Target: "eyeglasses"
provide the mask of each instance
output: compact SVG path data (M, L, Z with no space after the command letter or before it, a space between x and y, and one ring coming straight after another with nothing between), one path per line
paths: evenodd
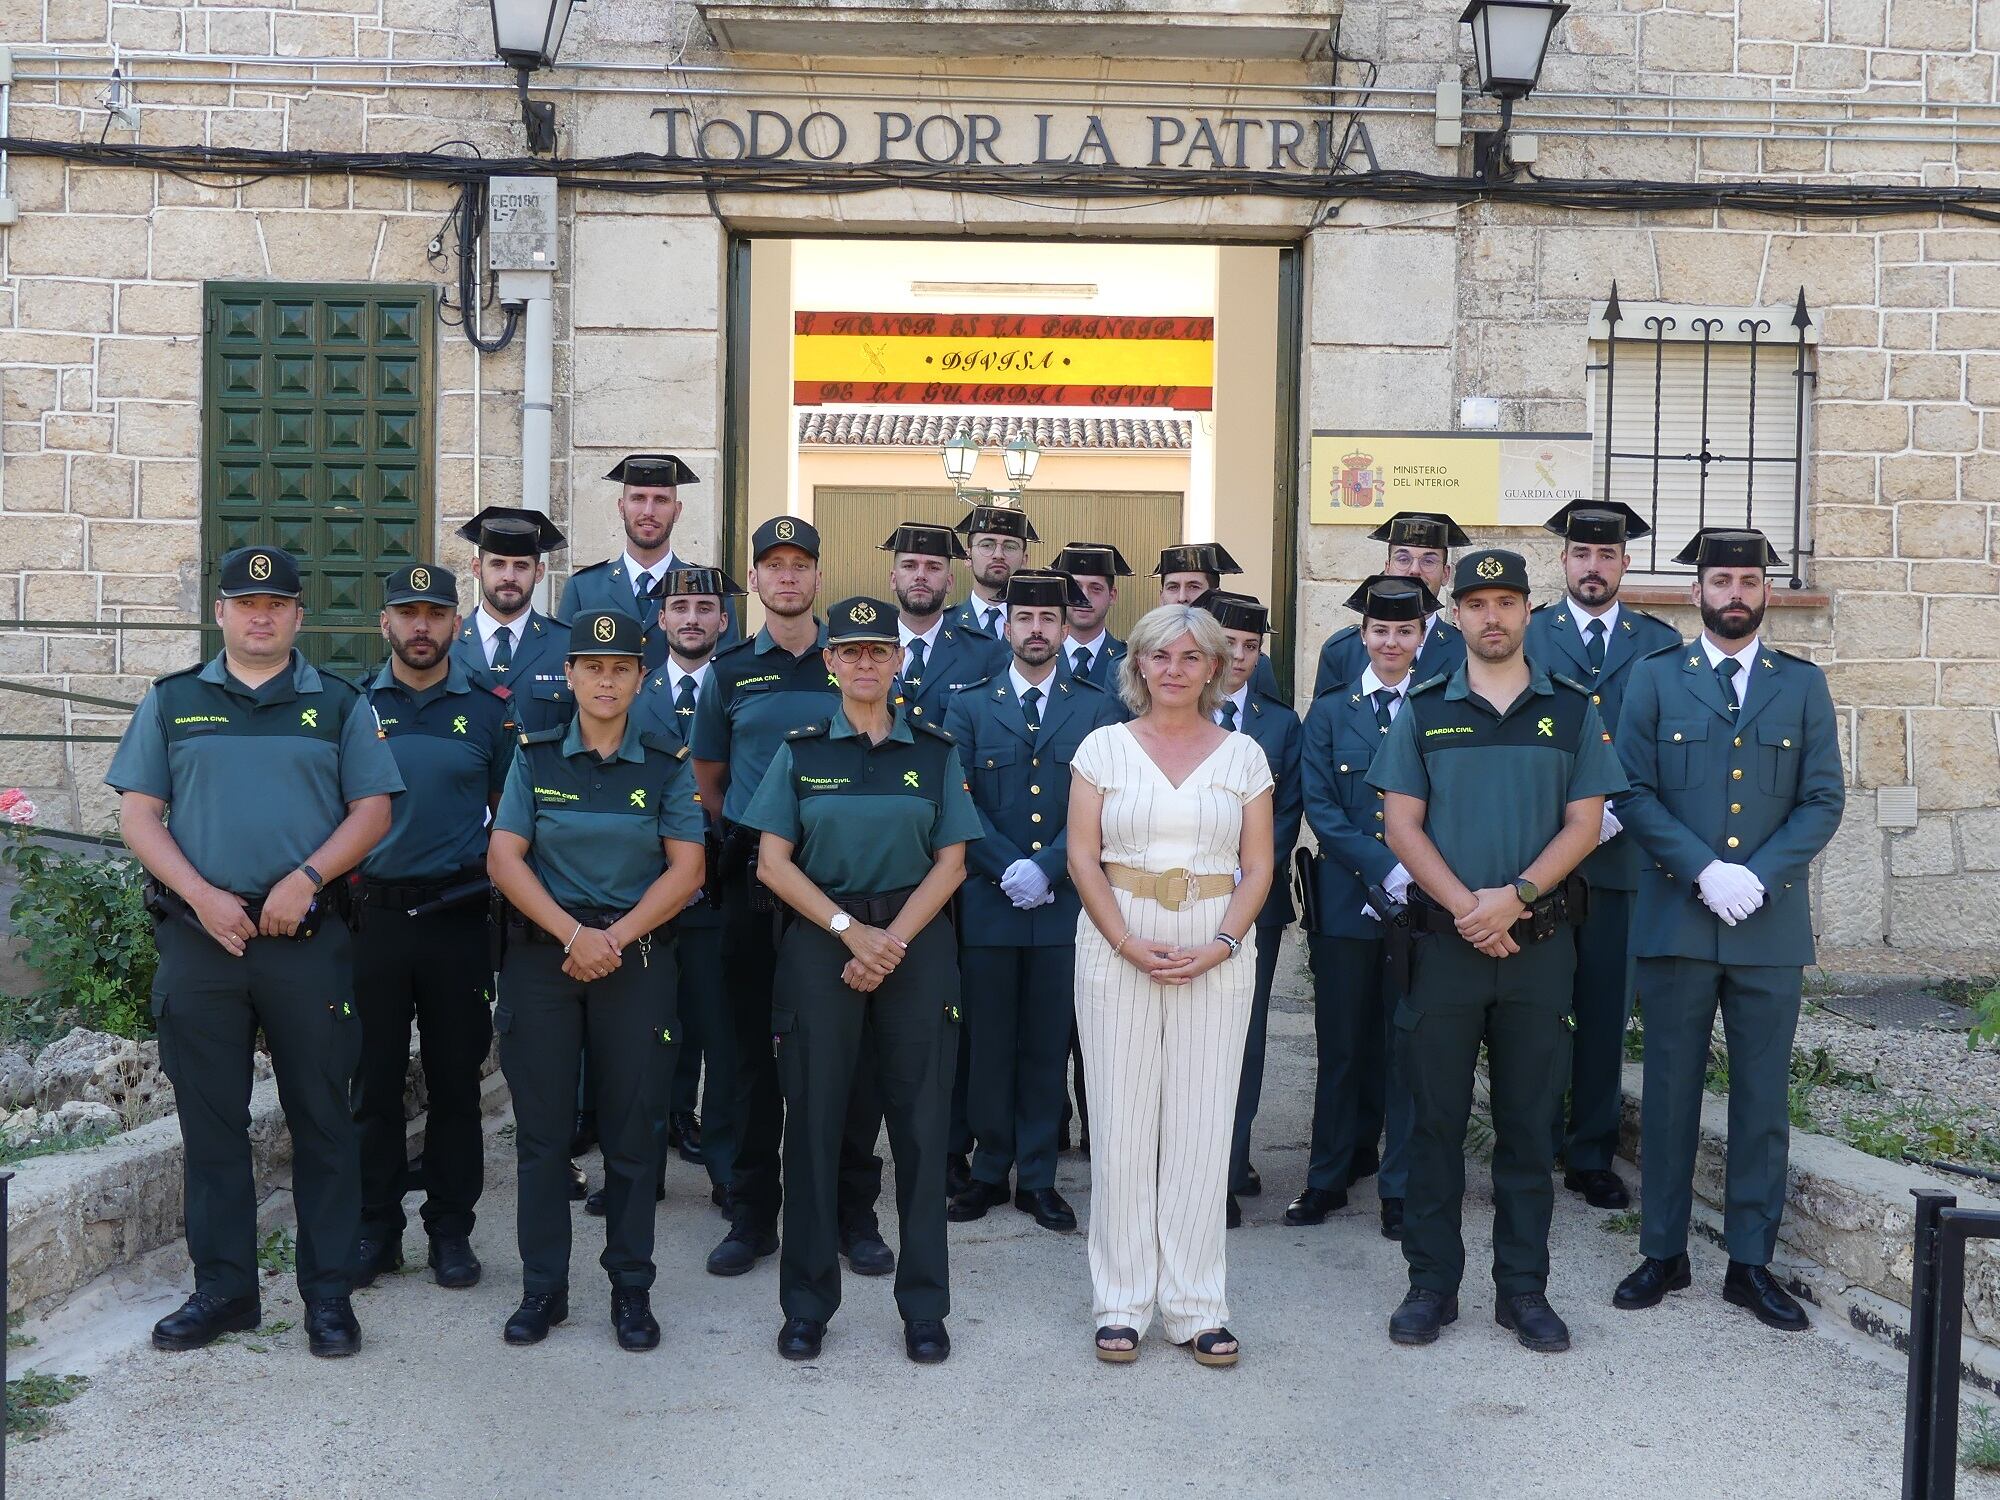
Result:
M848 643L835 646L833 652L835 659L844 665L853 666L865 661L879 665L887 664L894 656L899 648L878 642L870 643Z
M1026 543L1020 539L991 536L983 536L974 539L970 545L970 550L975 553L998 554L1008 556L1025 556Z

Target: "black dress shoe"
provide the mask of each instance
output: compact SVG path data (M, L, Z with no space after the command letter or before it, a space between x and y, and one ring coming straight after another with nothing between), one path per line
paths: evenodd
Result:
M527 1345L539 1343L546 1338L551 1327L565 1321L568 1315L566 1288L546 1293L525 1293L519 1306L504 1325L503 1338L508 1344Z
M166 1351L183 1351L203 1348L224 1334L254 1330L261 1321L260 1301L256 1295L227 1299L196 1291L178 1309L157 1321L152 1331L152 1342L155 1348Z
M691 1111L670 1116L669 1131L670 1144L674 1145L682 1159L694 1165L703 1165L702 1130L698 1116Z
M660 1325L651 1311L649 1292L642 1288L613 1287L612 1292L612 1321L618 1346L626 1351L643 1352L657 1348L661 1337Z
M573 1157L580 1157L599 1144L599 1135L594 1112L579 1110L574 1117L572 1138L569 1154Z
M1564 1179L1565 1189L1581 1193L1592 1207L1609 1210L1621 1210L1630 1206L1630 1193L1616 1172L1600 1169L1567 1170Z
M1294 1226L1309 1226L1322 1224L1328 1216L1347 1206L1348 1198L1345 1192L1307 1186L1290 1205L1284 1213L1284 1223Z
M1748 1309L1765 1325L1784 1332L1800 1332L1809 1328L1810 1322L1800 1303L1779 1284L1766 1267L1731 1261L1726 1271L1723 1289L1725 1301Z
M1228 1193L1226 1197L1226 1228L1231 1229L1241 1228L1242 1223L1242 1214L1238 1197L1233 1193Z
M775 1253L779 1245L777 1233L732 1228L727 1236L707 1257L706 1268L709 1274L721 1276L735 1276L749 1271L759 1259Z
M786 1319L779 1333L777 1342L780 1355L788 1360L801 1361L817 1359L820 1354L826 1327L825 1323L801 1317Z
M905 1342L907 1355L912 1361L922 1364L935 1364L944 1362L949 1356L951 1348L950 1341L944 1322L940 1320L907 1320L905 1326Z
M1641 1310L1657 1306L1668 1292L1687 1288L1692 1283L1689 1257L1683 1253L1668 1259L1645 1257L1639 1267L1622 1280L1614 1292L1613 1306L1622 1310Z
M600 1188L590 1192L584 1201L584 1212L591 1217L604 1217L606 1213L606 1194L604 1189Z
M428 1261L438 1287L461 1290L476 1285L482 1274L481 1264L473 1253L467 1235L438 1235L431 1238Z
M710 1200L715 1207L727 1213L730 1207L730 1193L727 1186L720 1184L713 1184L711 1189Z
M348 1296L310 1299L305 1303L305 1321L310 1354L322 1358L340 1358L353 1355L360 1348L361 1332Z
M945 1180L947 1198L960 1196L973 1181L968 1158L964 1154L952 1153L947 1154Z
M589 1191L587 1177L583 1168L577 1161L571 1160L569 1165L570 1197L572 1201L586 1199Z
M1527 1293L1496 1299L1495 1320L1498 1325L1514 1332L1518 1341L1526 1348L1539 1352L1561 1352L1570 1349L1570 1332L1541 1293Z
M947 1207L947 1219L952 1222L968 1222L983 1218L990 1209L1008 1202L1009 1194L1005 1184L991 1184L975 1179L964 1190L952 1197Z
M1018 1190L1014 1196L1014 1206L1019 1210L1032 1216L1039 1227L1056 1232L1071 1232L1077 1228L1077 1219L1073 1209L1054 1187L1031 1190Z
M1262 1195L1263 1187L1261 1177L1254 1165L1246 1165L1244 1173L1232 1186L1231 1191L1241 1197L1254 1197Z
M1459 1313L1457 1298L1431 1289L1412 1287L1389 1321L1389 1332L1392 1342L1403 1345L1426 1345L1436 1341L1442 1327L1456 1321Z
M357 1242L353 1261L350 1265L350 1283L352 1288L359 1289L371 1286L380 1275L399 1271L404 1263L400 1239L376 1235L363 1235Z
M1385 1197L1380 1200L1380 1215L1381 1233L1384 1238L1394 1241L1401 1241L1404 1236L1404 1200L1399 1197Z
M875 1277L894 1273L896 1262L895 1257L877 1231L873 1229L842 1236L841 1253L847 1258L850 1269L857 1275Z

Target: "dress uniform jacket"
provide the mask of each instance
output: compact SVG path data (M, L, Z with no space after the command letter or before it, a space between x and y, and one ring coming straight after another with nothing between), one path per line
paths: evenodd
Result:
M1006 607L1003 602L988 606L975 595L971 595L960 604L946 612L946 624L952 628L983 639L1004 642ZM989 631L984 624L984 617L989 609L998 610L996 629Z
M1315 679L1314 698L1359 678L1369 661L1359 626L1350 625L1332 634L1322 647ZM1434 626L1429 627L1408 678L1412 687L1455 670L1467 659L1463 635L1449 622L1439 617Z
M252 938L242 958L233 957L190 922L177 918L158 923L159 965L152 998L164 1067L179 1097L188 1191L187 1238L198 1290L224 1299L257 1296L256 1205L244 1113L252 1082L251 1039L259 1026L267 1036L294 1142L294 1182L299 1218L297 1280L305 1299L345 1296L360 1210L360 1178L347 1089L359 1054L349 928L339 920L324 920L310 939ZM256 901L311 857L360 798L402 791L404 783L361 689L293 652L289 668L252 690L227 673L225 656L157 680L137 707L105 776L108 786L165 801L174 843L208 883Z
M1616 737L1633 785L1618 801L1618 812L1644 851L1632 932L1646 1014L1645 1105L1642 1115L1643 1254L1665 1260L1686 1251L1705 1066L1716 1012L1721 1012L1731 1065L1724 1235L1731 1260L1758 1267L1772 1258L1785 1201L1789 1136L1788 1083L1804 965L1815 958L1807 884L1808 865L1837 829L1845 802L1834 709L1822 671L1811 663L1759 643L1740 710L1733 712L1698 640L1648 657L1633 673ZM1766 888L1764 905L1731 927L1699 900L1697 878L1713 859L1748 866Z
M1118 698L1118 664L1126 654L1126 642L1111 636L1107 632L1099 641L1086 676L1096 686L1111 694L1114 698ZM1072 675L1069 643L1066 638L1058 659L1062 662L1061 671L1066 675Z
M929 649L921 677L913 680L907 676L899 678L896 704L914 725L942 725L951 699L961 689L981 682L1005 666L1010 654L1006 645L985 636L964 632L948 618L941 623L933 646Z
M513 642L512 660L503 670L488 666L476 619L467 619L454 645L453 654L476 685L496 694L508 704L510 724L520 732L534 732L563 725L574 712L574 700L563 674L569 635L547 617L531 610L511 623L520 638Z
M639 619L643 628L644 664L648 670L657 669L666 659L668 644L660 624L661 600L639 600L622 552L618 557L585 566L571 573L555 612L556 623L566 626L579 613L591 610L611 610ZM739 612L733 598L724 598L725 626L717 645L719 650L742 640ZM666 572L692 565L671 553L664 564Z

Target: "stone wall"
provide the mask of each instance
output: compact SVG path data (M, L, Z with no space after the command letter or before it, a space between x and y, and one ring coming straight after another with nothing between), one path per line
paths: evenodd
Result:
M1822 933L1836 943L1956 946L2000 925L2000 620L1992 516L2000 483L2000 228L1932 216L1799 221L1704 209L1649 214L1348 202L1310 237L1304 427L1451 427L1463 395L1500 397L1504 426L1583 426L1588 314L1615 276L1626 298L1734 305L1787 303L1801 285L1822 321L1811 457L1811 595L1772 612L1770 635L1829 668L1854 796L1819 895ZM450 283L428 250L454 200L448 189L381 178L272 179L241 185L15 158L10 189L23 214L0 244L0 616L140 620L197 617L200 282L255 277ZM703 477L681 526L689 553L717 555L727 229L957 232L961 227L1101 234L1284 234L1316 205L1253 198L1138 205L1082 217L1066 204L894 190L847 197L564 192L556 319L554 510L580 563L610 554L619 539L603 469L633 446L679 451ZM183 62L221 85L143 85L138 140L401 151L459 140L491 156L520 149L511 92L444 87L493 73L369 74L370 58L482 59L491 50L486 7L471 0L275 0L195 6L118 0L26 0L0 12L0 44L102 57L107 46L205 56L351 58L360 87L315 87L309 67L232 81L226 62ZM1705 100L1804 96L1878 103L1994 100L2000 7L1990 0L1579 0L1563 23L1543 78L1544 95L1643 91ZM1791 132L1765 139L1543 137L1540 174L1723 182L1743 177L1989 186L2000 173L2000 145L1825 143ZM467 561L450 528L477 506L519 496L520 345L490 357L439 330L438 557ZM152 674L191 659L192 638L168 633L0 635L0 673L129 701ZM1351 0L1341 19L1343 49L1379 63L1381 86L1428 91L1466 60L1456 9L1422 0ZM97 784L110 746L5 746L0 782L27 784L54 822L101 827L111 808ZM1379 549L1350 530L1302 522L1298 642L1307 662ZM682 8L606 0L577 10L566 57L655 61L686 22ZM99 82L16 85L11 128L21 135L94 140L103 127ZM586 153L630 148L645 127L650 97L555 95L564 139ZM0 693L0 729L115 733L116 711ZM1374 142L1386 166L1456 172L1463 156L1433 145L1429 117L1379 118ZM1874 788L1915 784L1923 821L1904 835L1875 828ZM1540 583L1553 588L1551 548L1535 544ZM1185 66L1216 88L1215 64Z

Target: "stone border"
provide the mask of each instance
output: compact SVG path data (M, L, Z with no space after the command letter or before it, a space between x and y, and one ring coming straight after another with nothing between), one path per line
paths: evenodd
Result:
M183 1145L176 1116L167 1116L116 1136L99 1146L19 1162L10 1189L8 1266L12 1307L42 1312L98 1276L183 1236ZM257 1082L249 1100L253 1171L261 1199L289 1187L290 1137L284 1125L275 1078ZM491 1116L504 1108L509 1098L504 1078L489 1058L481 1092L482 1114ZM408 1123L411 1146L421 1149L426 1118L421 1113Z
M1792 1130L1786 1208L1780 1235L1780 1267L1793 1290L1827 1311L1844 1317L1856 1330L1901 1351L1907 1351L1914 1226L1914 1189L1943 1186L1937 1178L1910 1166L1877 1158L1821 1134ZM2000 1394L2000 1241L1972 1241L1967 1246L1962 1376L1967 1387ZM1697 1231L1720 1243L1720 1214L1724 1198L1728 1099L1704 1094L1694 1187ZM1630 1062L1624 1068L1624 1114L1618 1150L1629 1162L1637 1163L1644 1065ZM1969 1181L1951 1187L1961 1207L2000 1210L2000 1200L1982 1193Z

